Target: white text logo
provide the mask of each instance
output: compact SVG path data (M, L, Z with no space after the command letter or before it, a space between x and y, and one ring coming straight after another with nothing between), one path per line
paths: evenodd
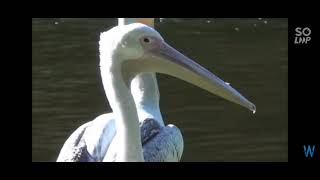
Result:
M311 29L307 27L304 28L298 27L295 30L296 34L294 35L296 35L294 43L297 44L307 44L310 40L311 42L311 36L310 38L311 33Z

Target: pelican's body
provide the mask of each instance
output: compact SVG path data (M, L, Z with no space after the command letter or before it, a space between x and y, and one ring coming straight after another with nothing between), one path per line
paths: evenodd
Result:
M116 146L110 147L116 134L115 118L114 118L112 113L108 113L99 116L94 120L84 124L75 131L72 134L65 143L61 151L57 161L60 162L101 162L105 161L110 162L116 161ZM162 126L156 121L153 119L145 119L140 125L141 133L141 137L143 148L143 155L146 162L178 162L181 158L183 150L183 139L180 131L175 125Z
M181 133L175 126L171 125L165 127L158 107L149 106L148 101L139 102L139 87L133 88L131 83L135 84L134 78L143 73L154 73L156 72L168 74L191 83L210 92L218 95L228 100L243 106L255 112L255 106L229 85L214 75L198 64L183 55L164 42L160 34L151 27L138 23L128 25L115 27L108 31L101 34L100 39L100 68L103 85L111 107L113 110L113 114L105 114L98 117L94 120L85 124L80 127L69 137L61 151L57 161L179 161L181 157L183 148L183 141Z

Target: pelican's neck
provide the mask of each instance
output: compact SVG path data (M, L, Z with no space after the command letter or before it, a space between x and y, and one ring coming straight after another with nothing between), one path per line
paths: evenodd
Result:
M116 64L109 67L107 66L101 66L100 68L103 85L109 102L114 114L116 122L117 133L116 134L116 141L118 146L117 157L116 161L144 161L142 150L142 146L138 121L138 117L137 112L133 98L126 84L123 79L121 71L121 66ZM112 62L117 62L116 60Z
M139 74L132 80L131 85L131 92L133 96L136 106L139 119L140 122L148 118L151 118L155 120L162 126L164 126L164 124L160 110L159 105L160 94L159 93L157 81L155 73L142 73L144 74Z

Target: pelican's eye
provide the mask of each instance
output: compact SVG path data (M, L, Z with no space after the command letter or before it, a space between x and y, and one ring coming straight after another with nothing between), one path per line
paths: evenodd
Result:
M158 43L156 43L157 41L158 40L153 37L147 36L142 36L144 37L140 37L140 39L139 39L141 44L143 44L141 45L147 48L151 48L153 47Z
M143 42L148 43L150 43L150 39L145 37L144 39L143 37Z

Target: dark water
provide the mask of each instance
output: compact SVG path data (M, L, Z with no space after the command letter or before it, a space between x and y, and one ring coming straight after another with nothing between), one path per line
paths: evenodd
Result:
M229 83L257 106L257 111L254 115L244 108L229 102L185 82L165 75L157 75L161 94L161 110L166 123L176 124L181 130L184 137L185 145L182 161L288 161L288 117L287 113L288 31L288 19L213 19L163 19L162 22L157 22L155 27L169 44L193 59ZM55 19L32 19L32 161L55 161L64 142L77 127L103 113L111 111L104 93L98 67L98 44L99 34L117 24L117 19L89 19L57 18Z

